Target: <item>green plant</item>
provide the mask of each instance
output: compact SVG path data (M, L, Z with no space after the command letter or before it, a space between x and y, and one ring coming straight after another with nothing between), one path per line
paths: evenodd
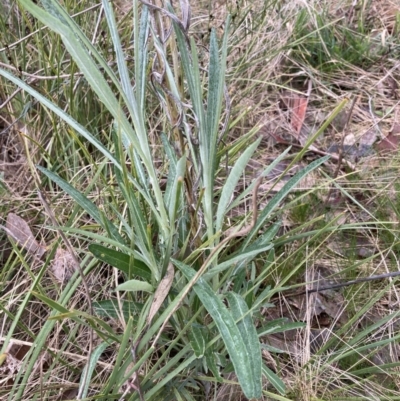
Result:
M34 299L50 310L49 319L32 335L34 343L8 395L9 400L27 397L25 390L36 363L56 327L86 358L84 371L64 361L62 351L54 356L42 379L46 384L54 366L65 365L71 380L81 377L78 398L120 399L123 392L128 399L193 399L192 392L206 393L204 382L228 383L227 374L233 371L247 398L260 398L263 394L282 400L286 389L282 380L262 362L259 337L268 333L303 327L302 323L274 321L256 328L255 321L274 293L278 293L303 266L307 238L312 243L337 229L332 221L317 227L299 212L299 226L289 233L279 234L282 202L301 179L327 161L329 157L317 159L295 176L276 194L268 199L267 206L259 213L259 180L255 179L236 196L235 191L249 161L254 155L261 139L254 140L255 129L232 143L224 144L229 124L229 113L225 111L225 71L229 34L227 27L220 45L215 32L210 34L209 53L204 55L206 68L201 68L195 40L189 35L189 10L183 7L181 20L170 6L166 11L134 1L133 32L120 32L108 1L103 6L116 63L107 63L108 52L93 45L75 22L55 0L42 1L43 9L28 0L20 0L25 9L52 31L49 35L56 45L48 53L59 50L70 64L70 77L52 81L41 91L1 68L0 74L40 102L43 122L50 115L64 120L62 125L53 117L52 131L66 157L38 168L42 174L40 187L50 189L56 186L73 198L78 206L64 212L68 217L81 215L88 223L77 228L71 217L58 229L89 244L89 252L82 251L82 265L86 277L105 265L116 267L121 282L99 294L92 290L85 295L92 299L93 315L88 305L70 306L72 298L78 291L82 278L77 274L55 295L41 282L53 254L35 276L31 286L14 315L3 350L23 320L24 308ZM227 234L229 212L250 198L252 206L244 218L235 220L236 227ZM309 140L288 166L287 170L304 156L308 148L347 102L342 102L322 127ZM89 353L76 333L86 327L98 335ZM267 275L278 266L288 270L277 288L268 287ZM300 243L299 249L277 265L276 250L296 241ZM103 354L114 348L111 370L100 372L97 368ZM35 389L32 400L55 396L52 388ZM263 178L288 154L288 150L259 172ZM74 174L83 165L93 165L94 176L87 179L84 174ZM83 74L81 91L74 91L75 70ZM272 384L273 389L262 389L262 375ZM98 186L103 193L93 202L93 189ZM132 33L133 54L125 47ZM161 27L172 22L171 36ZM72 170L75 183L64 179ZM65 146L62 140L63 134L71 137ZM53 160L44 151L44 161ZM97 130L109 124L109 131ZM291 202L298 205L300 195ZM152 87L147 81L152 76Z

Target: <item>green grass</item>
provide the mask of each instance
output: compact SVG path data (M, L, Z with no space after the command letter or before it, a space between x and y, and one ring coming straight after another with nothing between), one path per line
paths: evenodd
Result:
M352 279L397 270L399 193L395 178L399 156L376 153L353 162L357 171L346 170L344 162L336 174L337 159L319 154L351 132L359 139L379 120L379 129L386 133L396 119L396 72L390 73L399 44L396 35L398 13L380 19L370 18L375 8L367 1L353 9L343 1L344 17L329 3L287 4L283 1L208 3L193 5L191 25L186 31L184 2L161 12L133 2L133 9L121 11L122 3L116 5L69 1L62 6L51 0L39 5L23 0L6 16L0 17L0 101L22 87L0 112L4 128L18 120L11 130L2 132L0 168L0 224L5 227L8 213L16 213L29 224L37 240L48 248L45 259L39 260L3 229L0 234L0 286L2 399L206 400L222 399L231 393L234 399L296 400L398 399L397 358L397 279L367 283L308 297L292 295L318 276L322 265L329 274L323 280ZM311 129L302 147L287 148L275 142L270 134L292 141L291 110L282 107L282 97L306 92L304 81L312 81L305 123ZM72 247L81 269L69 258L71 277L59 281L54 262ZM350 110L346 98L358 97L346 131L335 129L334 118ZM317 348L310 345L310 330L324 329L328 334ZM372 255L359 256L360 238L365 239ZM386 22L386 42L382 45L379 33ZM38 200L37 189L46 195L48 205ZM293 166L298 172L290 178L287 173ZM256 191L259 175L266 176ZM393 81L378 81L389 74ZM273 169L282 171L273 180Z

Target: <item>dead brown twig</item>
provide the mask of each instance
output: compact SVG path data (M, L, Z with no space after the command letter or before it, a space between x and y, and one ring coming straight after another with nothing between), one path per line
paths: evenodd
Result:
M286 298L288 298L302 295L320 292L328 290L341 288L357 284L378 280L400 276L400 272L390 272L392 273L387 273L379 275L374 275L369 277L361 278L340 283L324 286L314 288L298 292L285 295Z

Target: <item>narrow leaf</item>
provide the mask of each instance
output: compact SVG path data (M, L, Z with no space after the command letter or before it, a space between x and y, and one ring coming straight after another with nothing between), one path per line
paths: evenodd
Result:
M209 270L209 272L204 275L205 279L207 280L212 277L216 274L221 272L236 264L242 263L244 261L248 262L262 252L270 250L275 245L271 244L268 244L261 247L255 249L251 249L248 251L234 256L228 260L223 262L219 264L215 267Z
M127 274L132 274L141 277L146 280L151 281L152 277L150 270L145 263L135 258L131 266L131 257L124 253L114 250L105 247L97 244L89 244L89 251L98 259L122 271Z
M237 321L237 326L240 332L244 344L248 351L250 362L250 368L252 371L252 376L259 379L260 397L261 395L261 374L262 358L260 344L255 326L253 322L246 302L236 293L231 292L226 295L230 306L233 318Z
M232 362L240 384L244 393L247 398L261 398L261 377L254 377L251 365L249 351L244 343L240 332L236 324L234 319L221 300L202 277L197 282L194 286L194 290L213 319L217 326L228 352ZM177 267L181 270L188 280L192 279L196 273L188 266L175 260Z
M219 369L216 362L216 355L214 351L210 348L207 348L205 354L205 361L207 369L209 369L213 374L218 383L222 383L223 381L222 377L221 377Z
M79 388L79 394L82 394L81 397L86 398L93 373L97 363L102 354L110 344L103 342L98 346L93 351L90 357L89 364L84 366L85 367L82 373ZM80 388L83 386L84 384L84 388ZM85 372L88 371L88 373Z
M38 169L59 186L75 200L80 206L104 228L109 228L114 239L122 243L126 243L125 242L115 226L106 218L107 226L105 226L104 222L99 210L96 205L92 202L85 196L60 177L52 172L41 166L37 166Z
M291 148L289 146L286 150L276 157L276 159L272 161L270 165L263 170L260 175L264 177L271 173L278 164L286 157L289 152ZM246 190L241 193L229 206L228 211L238 206L243 200L253 189L257 182L257 178L253 180L253 181Z
M270 217L273 211L278 207L280 203L289 193L304 177L324 163L331 157L329 156L325 156L312 162L305 168L290 179L284 186L268 203L258 218L256 224L251 233L247 238L243 246L247 246L253 236L266 224L266 220Z
M175 221L175 217L177 212L181 191L183 180L185 174L186 164L186 157L183 156L178 162L176 167L175 176L173 180L173 185L171 189L169 204L167 206L169 210L169 218L170 222Z
M285 318L281 318L283 319L277 319L260 328L257 329L257 333L259 337L265 336L270 334L279 333L290 330L303 329L306 325L305 323L301 322L290 322Z
M216 219L216 232L222 228L223 219L226 213L228 205L231 201L232 196L239 180L248 162L254 153L255 150L258 146L261 140L261 136L260 138L246 149L236 162L231 171L222 190L218 205Z
M264 375L274 388L281 394L285 394L286 390L285 385L281 379L270 369L264 364L262 364L262 371Z

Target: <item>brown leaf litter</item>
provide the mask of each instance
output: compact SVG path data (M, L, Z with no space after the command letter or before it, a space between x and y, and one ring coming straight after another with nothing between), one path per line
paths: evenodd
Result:
M28 224L24 219L13 213L9 213L7 217L6 226L0 225L0 229L3 229L9 237L10 236L15 242L17 246L25 250L29 254L33 256L38 260L43 259L46 255L48 248L44 245L40 244L35 238ZM60 282L68 281L71 277L74 271L74 260L70 253L58 246L50 269L54 277Z

